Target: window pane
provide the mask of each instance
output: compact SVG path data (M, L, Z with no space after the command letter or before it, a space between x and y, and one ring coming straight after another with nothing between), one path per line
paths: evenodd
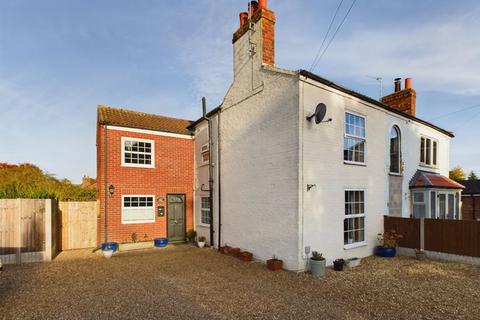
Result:
M422 137L421 139L420 154L420 161L421 163L425 163L425 138Z
M435 165L437 165L437 142L435 141L433 141L433 160L432 164Z
M455 198L454 194L449 193L448 196L448 206L447 219L454 219L454 214Z
M131 164L150 165L152 162L152 143L148 142L137 141L131 140L125 140L124 143L124 163Z
M425 162L427 165L431 165L431 141L430 139L426 139L426 147L425 151L426 155Z
M390 137L390 172L395 173L400 173L400 138L399 133L397 128L393 127L391 130Z
M433 192L432 190L430 197L430 218L435 219L436 217L436 192Z
M414 192L413 195L414 199L413 201L417 203L423 203L425 201L424 198L424 192Z

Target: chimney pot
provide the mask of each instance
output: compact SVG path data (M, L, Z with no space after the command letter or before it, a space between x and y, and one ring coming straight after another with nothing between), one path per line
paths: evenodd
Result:
M259 0L258 2L259 8L264 9L268 8L267 7L267 0Z
M395 78L394 81L394 92L402 91L401 90L401 78Z
M248 13L246 12L242 12L239 14L240 20L240 27L243 27L248 21Z
M258 9L258 2L256 1L251 1L249 6L250 8L250 16L251 18Z
M413 79L409 78L406 78L405 81L405 89L407 89L411 88L411 80Z

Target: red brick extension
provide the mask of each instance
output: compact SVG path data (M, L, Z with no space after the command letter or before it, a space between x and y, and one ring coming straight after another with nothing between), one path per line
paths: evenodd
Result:
M134 231L137 235L138 241L166 236L166 222L167 216L161 217L156 216L156 223L136 224L121 224L121 195L126 194L155 194L155 208L159 205L166 206L166 202L158 203L156 199L162 197L166 199L167 193L181 193L186 195L186 230L193 228L193 196L194 164L194 140L114 130L107 130L107 157L108 161L107 174L107 185L112 185L116 188L114 195L108 197L108 241L123 242L131 242L131 236ZM155 140L155 168L134 168L121 166L121 136ZM97 181L100 203L100 215L98 225L98 245L104 241L104 177L103 164L104 130L103 126L97 126Z

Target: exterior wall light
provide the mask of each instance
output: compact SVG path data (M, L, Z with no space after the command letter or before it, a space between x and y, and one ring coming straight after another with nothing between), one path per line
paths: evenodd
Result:
M113 195L115 191L115 187L112 185L111 184L108 188L109 194L112 195Z

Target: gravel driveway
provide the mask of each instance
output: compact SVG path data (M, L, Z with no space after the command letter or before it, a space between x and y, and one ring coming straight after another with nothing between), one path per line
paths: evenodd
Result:
M325 279L316 279L309 275L283 271L275 272L268 271L263 264L243 262L233 257L222 255L210 249L199 249L186 245L181 245L159 250L150 250L121 253L108 260L98 255L83 251L64 252L51 263L7 265L0 275L0 319L56 318L63 319L240 319L477 319L480 312L480 268L456 263L425 261L421 262L410 258L381 259L373 257L363 260L360 267L343 272L328 270Z

